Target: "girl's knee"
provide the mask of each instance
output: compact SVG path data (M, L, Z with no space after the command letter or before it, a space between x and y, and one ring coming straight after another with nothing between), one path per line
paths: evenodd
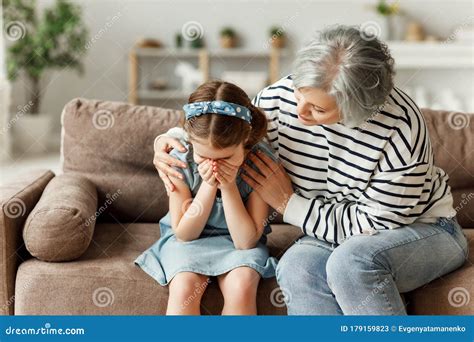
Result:
M188 272L183 272L177 274L173 279L170 284L169 289L170 296L183 301L187 300L191 298L200 298L203 294L207 286L208 282L208 277L199 274Z
M225 280L221 282L221 290L225 300L242 300L255 298L258 285L260 278L259 273L253 269L249 267L240 267L235 269L230 272L225 276Z

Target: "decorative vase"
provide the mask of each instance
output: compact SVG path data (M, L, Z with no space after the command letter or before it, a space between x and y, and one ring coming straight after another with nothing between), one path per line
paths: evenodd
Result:
M222 48L234 48L236 45L236 39L234 36L224 35L220 37L220 44Z
M384 16L384 22L385 26L384 31L385 34L383 39L386 41L390 41L394 40L394 23L393 16L391 15L386 15L388 16Z
M392 36L393 34L392 40L401 41L399 40L404 40L405 34L406 36L407 23L407 19L406 15L402 14L394 14L391 19L392 23Z
M284 36L277 36L273 37L273 36L269 39L271 39L271 43L272 47L276 49L280 49L285 47L286 40Z

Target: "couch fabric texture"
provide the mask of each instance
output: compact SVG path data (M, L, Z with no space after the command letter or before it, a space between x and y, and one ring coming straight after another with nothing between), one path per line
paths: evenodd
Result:
M168 211L167 195L153 165L153 141L156 136L181 123L183 119L182 112L166 109L95 100L75 99L65 106L62 118L63 129L62 148L63 172L94 185L98 200L95 211L102 213L95 225L91 242L83 254L69 262L47 262L34 257L23 248L21 256L14 252L23 245L22 230L30 212L46 208L55 201L60 201L60 189L52 191L47 184L52 182L55 188L65 181L57 181L50 172L39 173L22 183L12 184L7 192L2 191L2 211L0 231L2 239L2 310L2 314L59 314L116 315L165 314L168 291L132 263L135 258L159 238L158 220ZM455 130L448 123L453 113L423 109L435 154L435 163L449 173L459 219L470 242L470 250L474 250L474 202L470 200L474 195L474 125ZM452 302L452 291L460 289L474 297L474 260L472 253L463 267L412 292L404 294L409 314L474 314L474 301L461 305ZM261 281L258 293L258 314L286 314L286 309L274 278ZM282 223L279 217L273 221L268 243L272 255L280 257L302 233L299 228ZM204 314L219 314L224 301L213 279L204 296L201 309ZM25 204L25 214L14 219L5 215L7 202L20 197ZM86 183L80 182L66 192L72 194ZM89 207L77 205L78 212L89 212ZM48 224L44 223L44 231L37 234L48 234ZM66 225L65 231L75 230ZM31 240L26 231L26 240ZM92 190L86 186L89 195ZM82 195L74 194L76 199Z

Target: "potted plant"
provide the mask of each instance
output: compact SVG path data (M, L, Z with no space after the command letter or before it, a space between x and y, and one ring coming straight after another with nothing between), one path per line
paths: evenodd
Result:
M233 48L236 46L237 42L237 36L235 30L230 27L226 27L221 30L220 35L220 43L222 48Z
M84 70L80 59L86 50L87 30L81 18L81 8L64 0L58 0L49 8L45 9L43 14L40 18L36 12L36 2L29 0L4 0L4 19L6 23L6 38L11 42L7 47L7 58L6 62L8 79L13 81L22 75L27 83L26 90L26 104L21 106L22 113L14 127L15 139L19 140L20 149L25 147L30 152L38 152L48 145L51 116L44 113L40 114L43 91L42 82L46 71L53 69L75 69L81 74ZM16 33L13 37L12 32Z
M270 41L273 48L275 48L279 49L284 47L286 42L286 36L282 28L280 27L275 26L270 29Z
M379 0L375 6L375 10L380 17L383 18L383 28L373 28L371 30L379 31L380 37L381 38L388 41L395 40L400 40L404 36L405 26L406 26L405 19L399 5L398 1L393 1L389 2L385 0ZM371 28L369 27L366 29L370 30ZM378 35L376 31L376 35Z
M204 43L204 39L201 37L197 37L190 41L190 47L193 49L199 49L203 48L205 44Z

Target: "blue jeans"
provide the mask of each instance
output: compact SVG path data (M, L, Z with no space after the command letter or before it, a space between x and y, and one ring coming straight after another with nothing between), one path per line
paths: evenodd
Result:
M408 292L458 268L465 262L468 254L468 245L467 240L455 218L439 218L435 224L416 223L396 229L379 231L376 235L356 235L349 238L337 247L329 243L307 236L300 239L282 256L277 268L277 280L284 295L289 315L406 315L406 310L400 293Z

